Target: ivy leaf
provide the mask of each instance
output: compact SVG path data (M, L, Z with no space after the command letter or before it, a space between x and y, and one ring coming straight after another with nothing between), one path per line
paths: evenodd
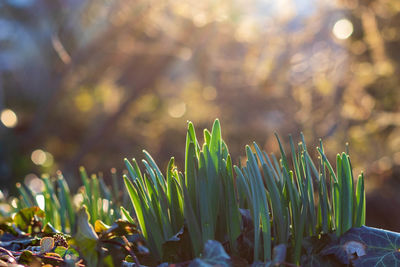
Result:
M231 266L230 258L226 252L225 251L223 247L218 241L213 240L209 240L205 243L203 252L201 258L197 258L190 263L189 267L210 267L214 266L227 267Z
M347 264L352 263L355 267L364 266L400 266L400 234L394 232L363 226L359 228L352 228L340 237L338 241L327 246L321 253L323 255L327 255L334 254L342 264Z

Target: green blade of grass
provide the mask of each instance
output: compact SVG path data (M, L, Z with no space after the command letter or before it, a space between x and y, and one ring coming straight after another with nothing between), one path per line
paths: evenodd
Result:
M218 119L217 118L214 122L211 133L211 138L209 148L209 152L215 167L218 171L219 167L219 159L222 151L222 147L221 129L220 124Z
M212 209L210 210L211 214L211 218L212 228L215 233L217 221L217 215L218 217L220 207L219 194L222 190L221 185L221 178L218 173L218 169L215 165L215 161L212 159L212 155L207 146L204 146L204 149L203 149L206 162L206 175L207 191L203 193L210 195L209 196L209 204ZM218 156L217 161L220 161L220 156ZM220 165L223 163L219 164Z
M341 204L342 212L342 232L344 233L352 227L353 219L353 196L354 192L353 185L353 180L350 163L347 155L343 153L341 158L342 160L342 174L343 174L341 198L342 202Z
M60 217L61 229L62 232L66 232L66 213L65 215L66 209L66 201L64 197L64 195L60 187L58 187L57 190L58 199L60 203L60 208L58 209L58 213Z
M322 159L327 167L329 172L335 183L337 183L337 178L332 166L328 160L322 149L319 147L317 147L317 149L320 154Z
M225 220L227 231L228 237L232 251L237 252L237 246L236 241L239 236L241 232L241 217L237 200L235 186L234 187L232 164L231 159L228 154L227 161L223 160L223 165L227 167L223 170L222 178L225 200L226 198L225 205L225 209L226 213Z
M65 201L66 208L68 215L68 219L70 230L74 229L75 221L75 212L72 203L71 194L68 185L65 180L61 172L59 172L57 173L58 179L58 183L59 187L61 190L63 197Z
M263 256L262 260L266 261L271 259L271 230L268 205L264 187L263 182L257 163L256 159L254 155L249 146L246 146L246 154L248 159L247 164L249 167L249 171L255 182L254 186L255 198L258 203L259 210L261 222L261 231L263 238Z
M183 175L179 175L184 199L184 211L185 217L187 221L187 225L189 232L191 240L192 247L194 252L196 256L200 255L201 252L204 244L201 235L201 231L196 217L193 209L191 203L190 197L187 189L186 186Z
M182 211L180 207L180 202L182 202L183 201L179 199L183 197L179 194L177 187L178 186L173 173L175 168L174 163L174 158L172 157L169 162L168 164L167 171L167 196L171 214L171 221L172 229L174 233L178 232L181 228L183 224L183 216Z
M341 216L340 201L340 189L338 183L334 183L333 186L333 190L334 214L334 218L336 229L336 235L339 236L342 234Z
M354 227L360 227L364 225L365 225L365 221L366 205L365 200L364 181L364 177L363 173L361 173L358 178L356 192L356 207L355 218Z
M195 148L195 144L191 141L188 145L185 156L185 180L183 184L182 182L182 188L184 184L188 191L188 195L190 199L192 208L194 213L198 215L197 200L197 186L198 188L197 181L197 174L196 165L198 165L197 160Z
M199 170L198 191L199 203L198 201L200 216L200 223L202 236L202 240L209 240L214 238L214 234L215 224L213 215L216 214L210 210L215 207L212 205L211 192L209 192L209 187L208 183L212 181L207 180L208 177L206 160L203 152L200 152L200 159Z
M309 224L311 229L312 235L316 235L317 216L316 215L314 197L314 189L309 164L306 163L305 157L303 152L301 159L303 166L305 174L306 180L305 180L307 191L307 199L309 212L310 220Z
M99 203L100 195L99 184L98 179L96 175L92 175L90 181L90 186L92 195L89 195L90 198L91 196L91 204L92 202L91 209L91 214L90 212L91 217L91 221L92 225L94 225L96 220L100 219L99 218Z
M170 239L176 232L173 231L170 218L170 207L168 203L168 199L165 191L164 190L160 190L159 189L157 203L158 201L158 213L160 214L162 225L161 224L162 227L165 239L166 240ZM158 185L160 189L162 186L158 180Z
M133 224L135 224L136 223L130 214L125 208L121 206L120 209L121 210L121 214L123 214L127 220L129 222Z
M328 233L329 229L329 202L325 180L324 174L323 176L321 172L321 176L319 186L319 206L321 214L321 224L322 230L324 233Z
M84 203L87 207L90 211L91 209L92 204L91 200L91 197L88 197L92 195L90 185L90 181L86 172L85 168L81 166L79 169L80 174L82 182L83 182L85 190L84 199Z
M204 142L209 146L210 146L211 136L211 134L209 130L205 129L204 129L203 133L204 137Z
M286 221L282 204L283 198L276 184L276 182L270 169L263 157L263 155L257 144L255 142L253 143L257 153L259 161L261 162L262 168L264 175L264 180L269 191L271 199L271 203L273 219L278 236L278 243L286 243L288 236L287 237Z
M147 177L150 177L153 185L156 187L157 191L157 192L162 189L160 188L158 188L158 182L157 184L158 177L157 179L156 174L152 167L150 166L146 160L142 160L142 162L145 166L146 170L146 172L149 176ZM146 180L145 178L144 180Z
M195 130L194 126L192 122L188 121L188 126L186 138L186 144L185 155L187 155L188 154L189 144L192 142L194 145L196 157L197 159L200 150L200 146L198 142L196 137ZM186 167L186 163L185 161L185 165Z
M275 136L278 142L281 154L283 167L285 167L289 172L289 167L287 158L284 150L279 137L276 132L275 135Z
M125 175L123 177L126 188L130 198L133 204L135 212L137 218L144 237L147 239L148 237L148 230L146 226L146 221L145 223L143 212L144 214L144 209L143 211L144 206L141 205L141 202L138 193L130 179Z
M18 191L22 197L22 198L24 202L27 207L33 207L34 205L34 204L28 195L28 194L25 189L21 183L17 183L16 186Z
M272 172L275 178L275 180L277 184L281 188L279 188L282 192L284 182L284 178L283 177L282 172L276 170L273 165L268 155L265 151L262 151L262 153L266 161L266 163L268 167Z
M154 160L149 153L145 150L143 150L143 154L144 153L147 160L149 164L150 164L152 168L155 172L156 176L157 177L159 182L164 190L164 191L166 190L166 186L165 179L158 166L155 162Z

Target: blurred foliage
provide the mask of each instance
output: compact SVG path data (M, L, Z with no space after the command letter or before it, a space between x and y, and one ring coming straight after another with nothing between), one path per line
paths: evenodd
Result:
M27 183L42 172L54 173L59 169L63 170L72 187L79 185L78 167L85 164L90 172L101 170L107 174L112 166L122 171L121 156L133 157L146 147L164 167L173 154L179 167L183 165L184 125L190 119L201 128L207 127L216 116L224 121L224 135L233 158L238 158L246 142L251 139L263 144L267 151L278 151L272 132L279 132L281 136L302 131L308 140L324 139L326 151L340 151L344 142L349 141L355 173L362 169L366 172L366 187L370 192L367 205L367 223L400 231L400 218L394 218L390 208L400 204L396 191L400 184L400 149L400 49L400 2L396 0L286 1L252 0L197 1L107 0L6 0L0 2L0 110L9 109L15 112L18 122L14 128L5 127L12 117L1 116L0 139L0 178L4 189L23 179ZM346 26L337 23L344 18L352 27Z

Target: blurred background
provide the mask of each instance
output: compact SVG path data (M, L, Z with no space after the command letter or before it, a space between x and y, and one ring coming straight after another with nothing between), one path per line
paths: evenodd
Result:
M11 194L15 193L15 182L33 183L41 173L54 174L60 168L74 189L79 186L78 167L84 165L89 172L102 171L106 179L111 167L123 171L123 157L142 159L142 149L148 150L164 170L169 157L174 156L182 169L187 119L193 121L199 135L204 127L210 128L214 119L220 117L224 137L235 160L244 155L244 146L255 140L271 153L278 150L273 133L277 132L286 142L289 132L298 140L301 130L305 135L309 146L315 146L322 137L331 160L349 144L351 158L356 174L363 170L367 177L367 225L400 231L400 214L396 211L400 205L400 130L400 0L351 0L339 1L317 0L202 0L163 0L1 0L0 6L0 189Z

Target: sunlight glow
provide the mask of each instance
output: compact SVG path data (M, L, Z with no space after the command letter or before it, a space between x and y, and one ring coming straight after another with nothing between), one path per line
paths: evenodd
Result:
M40 149L36 149L38 150L33 151L31 155L31 159L34 164L39 165L43 165L46 161L47 157L46 156L46 152Z
M40 209L45 210L45 199L43 195L42 194L38 194L37 196L36 194L36 200Z
M31 174L26 175L24 181L24 182L27 186L29 188L35 193L37 194L43 192L45 186L43 181L35 174L33 173L29 173Z
M332 31L336 38L343 40L349 38L353 32L353 24L347 19L340 19L335 23Z
M210 100L215 100L217 96L217 92L215 87L211 86L208 86L203 88L203 95L204 99L208 100L212 101Z
M46 160L45 161L42 165L44 166L42 167L48 167L52 166L54 162L54 158L52 154L48 152L45 152L46 156Z
M18 119L14 111L13 111L9 109L4 109L1 113L0 118L1 122L8 128L13 128L17 125Z
M105 199L102 199L102 208L104 212L107 212L109 210L109 206L110 206L109 200Z
M186 112L186 103L182 102L178 103L176 103L169 106L168 109L168 114L173 118L181 118Z

